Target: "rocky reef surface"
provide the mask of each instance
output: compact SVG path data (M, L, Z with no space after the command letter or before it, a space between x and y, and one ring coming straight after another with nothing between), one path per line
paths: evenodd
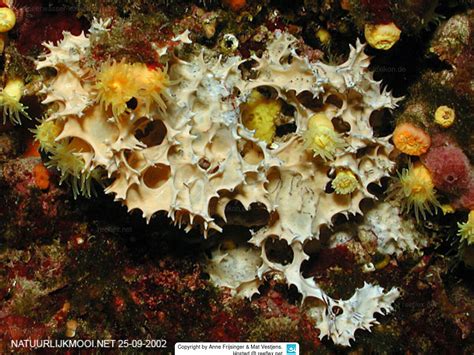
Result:
M169 353L176 341L298 341L303 353L435 353L472 353L472 269L474 265L473 80L474 11L468 1L273 1L141 1L21 1L1 3L0 14L3 124L0 129L0 352L31 351L31 347L11 348L11 339L166 339Z

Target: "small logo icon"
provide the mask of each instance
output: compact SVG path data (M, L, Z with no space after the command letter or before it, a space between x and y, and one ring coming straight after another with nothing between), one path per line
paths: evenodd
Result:
M286 353L287 355L290 354L297 354L297 344L287 344L286 349Z

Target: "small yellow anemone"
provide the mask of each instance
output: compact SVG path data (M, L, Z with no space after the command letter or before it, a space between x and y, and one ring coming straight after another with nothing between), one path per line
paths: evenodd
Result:
M107 110L110 106L114 117L118 117L125 112L139 107L143 110L142 115L148 115L151 109L152 103L156 103L161 111L165 110L166 106L162 96L164 88L168 85L168 79L166 74L158 68L152 69L141 63L128 64L123 59L120 63L114 62L105 63L97 74L96 79L97 101ZM133 98L137 101L130 109L127 105Z
M444 128L448 128L449 127L454 123L455 117L455 111L451 108L447 106L440 106L436 109L435 114L435 120L434 118L435 123L436 123Z
M303 136L306 149L313 151L314 155L318 155L326 161L329 160L333 160L338 149L342 149L347 145L341 134L336 132L332 123L326 115L327 114L321 112L311 116L308 122L308 128Z
M444 204L440 206L441 210L443 214L443 215L452 214L456 211L455 210L452 205L448 204Z
M14 11L7 7L4 7L0 8L0 33L4 33L9 31L15 26L16 22L16 17Z
M66 181L71 187L75 199L79 195L87 197L91 197L92 187L92 180L101 181L101 175L100 171L95 169L91 171L85 167L85 160L77 153L88 150L88 149L81 140L73 139L70 141L64 141L56 143L50 152L49 161L45 164L48 168L55 167L60 173L60 184Z
M269 144L272 143L276 130L276 123L281 111L281 103L277 100L273 99L269 99L256 90L253 90L250 95L248 100L242 107L242 121L245 127L255 131L255 137Z
M340 170L337 174L333 181L331 183L332 188L334 189L336 194L349 194L353 192L357 189L358 185L357 179L353 173L349 170Z
M437 199L432 178L430 173L427 168L423 166L419 161L413 165L409 165L408 169L403 169L402 174L398 173L398 181L393 184L392 185L389 190L389 198L395 198L401 201L402 210L407 212L414 210L417 221L420 221L420 215L424 218L426 218L426 213L432 214L436 211L436 207L441 207Z
M315 36L324 47L325 47L329 46L331 39L331 34L324 28L320 28L316 31Z
M366 24L364 30L364 34L367 41L370 46L376 49L389 50L400 38L401 31L393 22L388 24Z
M141 115L149 115L152 105L154 102L162 112L166 110L166 104L162 96L169 82L168 78L165 72L158 68L150 68L142 63L135 63L132 67L132 71L134 76L137 81L138 90L137 94L138 100L143 106L144 111Z
M97 98L98 102L107 110L111 106L114 117L118 117L127 110L127 103L137 93L138 89L137 81L133 74L132 65L129 64L122 60L121 62L104 63L96 77L96 88L98 92Z
M461 238L461 241L466 241L468 246L474 244L474 210L471 210L468 216L468 220L466 222L462 223L458 223L458 236L462 237Z
M54 147L56 143L55 140L57 136L61 133L62 128L59 122L51 120L47 121L48 120L42 120L38 126L30 131L34 133L35 140L39 142L40 149L46 152L50 152Z
M3 90L0 93L0 107L3 107L3 123L5 124L7 116L13 124L21 124L20 115L21 114L28 118L29 117L26 111L27 107L23 105L20 101L23 93L24 87L24 83L20 78L9 79Z

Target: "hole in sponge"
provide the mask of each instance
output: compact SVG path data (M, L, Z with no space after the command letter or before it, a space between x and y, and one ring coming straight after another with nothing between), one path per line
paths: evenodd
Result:
M449 175L451 174L447 175L446 174L445 181L449 183L454 183L456 181L456 177L453 175Z
M338 108L342 108L343 104L343 100L339 95L335 94L330 94L325 101L326 104L330 104L337 107Z
M332 312L335 316L339 316L339 315L343 314L343 309L341 307L337 306L333 306L331 310L332 310Z
M154 120L156 121L151 121L145 124L143 129L138 129L134 136L148 147L160 145L163 141L167 134L167 129L164 123L160 120Z
M245 209L241 202L237 200L232 200L225 206L225 214L227 221L227 225L236 225L249 227L252 226L262 226L268 224L270 216L264 204L258 202L250 204L249 209L245 211Z
M264 156L264 154L261 148L255 143L251 141L247 141L242 139L238 141L239 150L241 155L246 162L250 164L258 164L263 160Z
M169 166L162 164L158 164L155 166L149 167L146 171L144 175L143 180L146 186L152 189L156 189L162 186L169 179L171 174L171 170Z
M347 122L345 122L342 118L338 117L336 117L332 119L332 123L336 132L341 133L345 133L350 131L351 129L351 125Z
M289 122L291 123L284 124L276 127L276 136L278 137L282 137L288 134L296 132L297 127L295 122Z
M323 106L322 98L321 96L313 97L312 93L308 91L304 91L297 95L297 97L298 101L305 107L314 111L319 111Z
M267 257L271 262L278 263L284 265L290 264L293 260L294 254L292 249L285 240L281 240L276 238L269 237L265 242L265 252Z
M383 137L387 136L393 132L393 117L388 109L384 109L380 110L376 110L371 113L369 120L370 124L373 129L375 137Z

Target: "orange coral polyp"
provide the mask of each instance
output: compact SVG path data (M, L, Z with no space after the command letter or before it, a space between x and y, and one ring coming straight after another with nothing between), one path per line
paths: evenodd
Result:
M406 154L414 156L419 156L427 152L427 151L431 145L431 139L428 133L427 133L422 129L410 123L406 122L398 125L397 126L393 134L393 141L397 149Z

